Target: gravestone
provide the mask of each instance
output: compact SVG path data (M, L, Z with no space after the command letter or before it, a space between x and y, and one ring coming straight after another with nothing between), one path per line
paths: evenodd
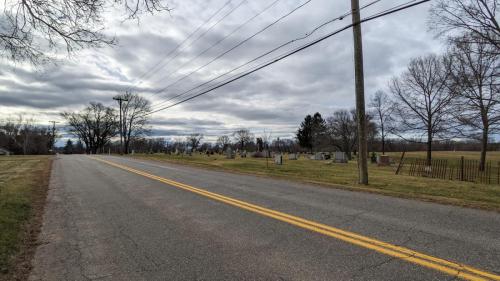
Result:
M264 153L264 157L266 158L270 158L271 156L271 152L269 150L265 150L263 151Z
M226 158L227 159L233 159L235 158L235 154L232 150L232 149L228 147L225 152Z
M298 159L298 155L294 153L290 153L292 154L288 154L288 159L291 160L296 160Z
M387 155L378 155L377 158L377 165L380 166L390 166L391 164L391 160L389 156Z
M319 152L317 153L316 153L309 158L312 160L325 160L325 154L323 152Z
M276 154L274 157L275 164L278 165L282 165L283 163L283 155L281 154Z
M345 152L336 151L334 155L334 162L337 163L347 163L348 161L347 156Z

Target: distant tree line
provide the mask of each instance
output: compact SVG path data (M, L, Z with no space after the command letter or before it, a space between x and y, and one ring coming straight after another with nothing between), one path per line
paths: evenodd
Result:
M47 154L52 153L53 146L57 137L52 131L49 126L45 126L37 125L35 119L24 118L22 115L17 118L12 118L4 121L0 121L0 147L9 151L14 154L26 155L29 154Z

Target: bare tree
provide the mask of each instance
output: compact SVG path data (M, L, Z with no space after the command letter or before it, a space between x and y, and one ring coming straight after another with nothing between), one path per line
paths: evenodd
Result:
M390 84L390 89L394 96L394 112L397 117L398 127L399 133L409 134L413 137L419 134L426 135L427 139L427 162L429 166L432 158L432 145L433 139L437 136L445 136L449 131L449 124L451 120L451 103L454 95L449 90L447 83L449 76L448 69L446 60L435 55L427 55L429 56L415 58L410 62L406 71L399 77L393 78Z
M223 135L224 136L219 136L217 140L217 144L222 148L222 151L225 151L228 145L230 145L231 142L229 136Z
M268 131L264 130L262 135L261 138L263 142L263 147L265 150L269 150L269 144L271 143L272 137L272 131L266 132ZM266 156L267 158L267 153Z
M450 75L453 82L453 88L456 92L456 108L455 115L460 124L465 126L460 131L462 136L480 140L481 146L480 171L485 169L486 155L488 148L488 138L490 134L497 133L500 128L500 65L499 55L493 55L491 51L491 46L484 40L478 42L466 40L458 40L450 49L451 68Z
M380 133L382 150L382 154L385 154L385 140L387 135L392 129L392 115L394 108L386 93L380 90L376 92L372 98L369 106L373 108L374 112L375 119Z
M243 129L236 131L233 135L236 142L240 144L240 147L243 151L244 149L246 144L253 140L253 134L251 134L249 130L245 129Z
M342 109L334 112L331 116L326 119L326 128L328 137L331 144L340 151L345 152L348 158L352 160L352 153L357 147L358 134L356 118L357 118L356 110L354 109L348 110ZM366 118L367 134L370 139L373 139L377 133L376 126L372 120L373 119L371 114L366 114L365 117Z
M90 105L80 112L65 112L60 115L65 118L70 128L69 132L77 136L80 140L84 142L88 153L96 154L107 144L110 142L111 138L115 136L118 130L118 124L116 114L114 110L99 103L90 103Z
M352 156L351 154L355 147L357 143L356 141L357 137L356 115L351 113L347 110L339 110L334 112L332 116L328 117L326 122L331 141L334 146L341 151L346 153L349 160Z
M497 10L500 5L500 0L439 0L433 5L431 10L430 27L439 35L444 35L453 40L461 40L466 39L471 40L478 39L487 42L495 48L490 49L496 53L500 52L500 27L497 18L498 17ZM472 34L472 37L455 37L462 34Z
M114 43L114 39L106 37L102 32L105 28L103 15L107 7L119 4L124 5L127 18L136 18L143 12L151 13L168 9L164 0L64 0L44 1L22 0L3 0L3 12L0 16L0 49L3 56L10 57L13 61L26 60L36 64L48 59L47 53L54 51L62 44L69 53L75 50L85 47L96 47Z
M186 137L186 140L191 147L191 152L193 152L196 150L200 143L203 138L203 135L198 133L194 133Z
M150 115L146 115L151 111L150 102L146 99L136 94L128 93L123 95L124 100L127 100L122 103L123 133L125 152L127 155L130 151L130 143L132 139L144 136L149 132L148 124Z
M173 143L173 147L176 153L179 152L184 152L185 150L186 144L181 137L175 137Z

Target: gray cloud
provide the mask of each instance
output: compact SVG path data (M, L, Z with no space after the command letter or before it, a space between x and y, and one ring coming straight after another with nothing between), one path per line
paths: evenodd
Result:
M180 67L204 50L223 38L243 22L268 5L268 1L252 1L246 3L194 44L180 48L177 58L172 60L164 67L139 80L155 64L165 65L170 58L166 56L190 33L226 1L222 0L203 1L199 0L184 1L172 0L171 5L175 8L172 13L143 17L139 23L131 21L121 22L121 16L110 12L108 33L116 37L119 43L116 47L86 50L69 59L38 69L22 65L13 66L7 61L0 61L0 117L19 113L32 114L42 121L57 118L59 111L80 109L91 101L113 105L112 97L129 89L148 97L157 109L160 102L233 68L285 42L304 35L318 25L349 10L348 1L315 0L294 14L188 78L184 76L289 11L302 1L282 1L215 47L181 69ZM265 69L194 100L153 115L151 122L153 135L174 137L198 131L211 136L229 133L238 128L250 128L256 132L272 131L281 136L291 136L304 116L318 111L327 116L336 108L350 108L354 106L354 78L351 29ZM388 79L401 72L412 57L440 51L443 45L426 32L428 4L363 25L366 96L386 87ZM254 66L272 57L349 23L350 17L319 29L306 40L296 42L251 65ZM387 0L362 11L363 17L401 3L395 0ZM165 92L154 93L182 78Z

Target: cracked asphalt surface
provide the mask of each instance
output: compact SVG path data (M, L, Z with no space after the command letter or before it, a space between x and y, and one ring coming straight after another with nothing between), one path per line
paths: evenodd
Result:
M59 156L54 163L40 241L33 262L33 269L28 280L453 280L455 277L291 225L241 209L116 168L81 155ZM500 214L496 213L349 191L272 179L213 171L165 163L106 156L101 158L156 175L261 206L360 234L441 258L466 264L500 275Z

